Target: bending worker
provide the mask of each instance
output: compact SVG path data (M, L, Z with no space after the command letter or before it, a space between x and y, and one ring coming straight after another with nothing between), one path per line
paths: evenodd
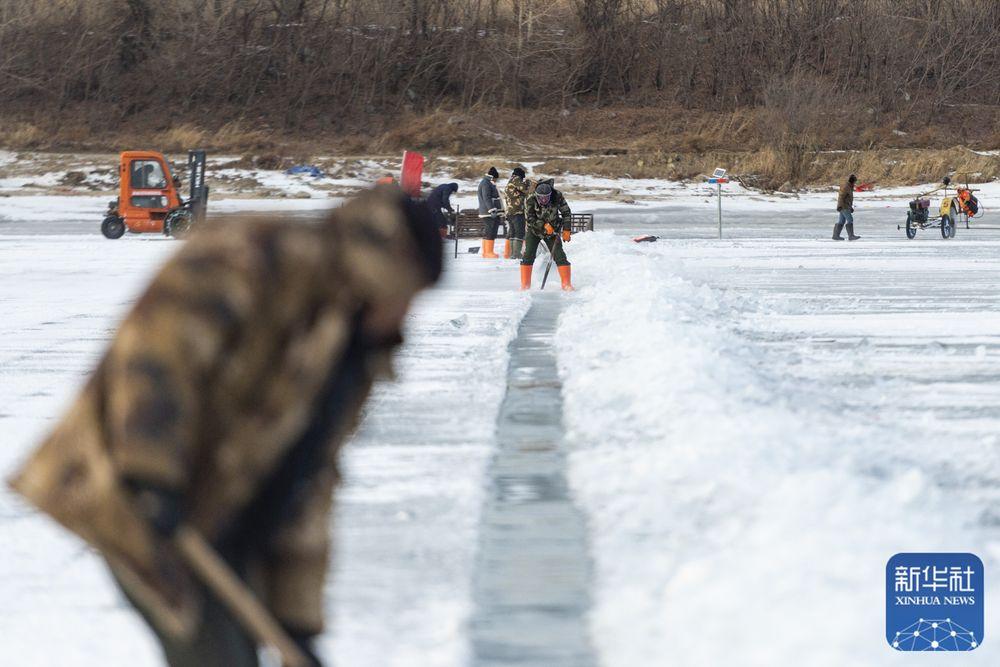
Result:
M533 193L528 196L525 205L525 215L526 235L524 247L524 254L521 261L521 290L530 289L533 264L535 260L539 243L543 239L557 266L563 291L573 291L571 280L571 267L564 251L563 244L571 240L571 211L562 193L554 188L554 179L547 179L539 182Z
M442 237L446 236L450 217L454 215L455 212L450 200L451 195L458 191L458 183L448 183L446 184L438 185L427 198L427 206L440 231Z

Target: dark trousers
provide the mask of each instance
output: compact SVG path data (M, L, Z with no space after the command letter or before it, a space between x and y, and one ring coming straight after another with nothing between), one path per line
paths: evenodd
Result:
M444 213L442 213L440 209L432 211L432 216L437 226L442 229L447 229L449 224L449 220Z
M524 250L521 262L522 265L533 265L537 252L539 243L542 239L534 232L529 228L526 233ZM551 253L557 266L568 266L570 265L563 248L563 244L557 241L557 236L551 236L544 239L545 244Z
M212 595L202 588L202 615L194 637L187 641L182 641L160 632L146 609L133 598L119 580L119 586L155 634L162 648L166 663L171 667L259 667L257 646L233 615Z
M493 215L486 218L481 218L484 222L484 234L483 238L487 240L495 240L497 237L497 233L500 220L498 215Z
M512 240L523 240L525 237L525 219L523 214L516 214L508 217L508 221L510 228L508 235Z

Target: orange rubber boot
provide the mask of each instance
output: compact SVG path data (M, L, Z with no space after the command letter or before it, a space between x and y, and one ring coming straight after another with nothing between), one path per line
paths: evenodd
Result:
M503 256L504 259L510 259L511 255L511 239L507 238L505 241Z
M573 291L574 287L571 283L571 268L568 264L567 266L557 266L561 281L561 286L563 291Z
M528 290L531 288L531 284L533 265L520 265L521 285L521 290Z
M498 255L494 251L494 245L495 241L491 240L484 239L482 242L482 254L483 258L492 259L498 258Z

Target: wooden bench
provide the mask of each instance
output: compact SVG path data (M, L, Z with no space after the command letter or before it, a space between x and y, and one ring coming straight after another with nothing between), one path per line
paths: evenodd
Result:
M460 210L453 216L448 228L448 237L455 239L455 253L457 257L458 247L458 240L462 238L483 238L485 226L485 219L481 218L476 210ZM571 217L571 233L576 233L594 230L594 215L589 213L573 213ZM506 238L509 228L502 216L500 226L498 230L498 238Z
M474 210L461 211L460 209L454 217L454 221L449 227L449 235L457 238L482 238L484 233L486 219L480 218L478 212ZM498 231L498 237L502 238L506 238L507 234L507 225L505 219L501 216Z

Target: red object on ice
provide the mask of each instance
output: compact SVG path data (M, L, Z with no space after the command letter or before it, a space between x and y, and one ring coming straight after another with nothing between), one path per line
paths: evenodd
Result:
M422 172L424 161L424 156L419 153L408 151L404 151L401 175L401 187L405 193L414 198L419 197L421 188Z
M874 183L870 182L856 185L854 188L855 192L864 192L873 191L874 187Z
M652 235L644 235L642 236L635 237L631 240L636 243L649 242L653 242L657 241L659 237Z

